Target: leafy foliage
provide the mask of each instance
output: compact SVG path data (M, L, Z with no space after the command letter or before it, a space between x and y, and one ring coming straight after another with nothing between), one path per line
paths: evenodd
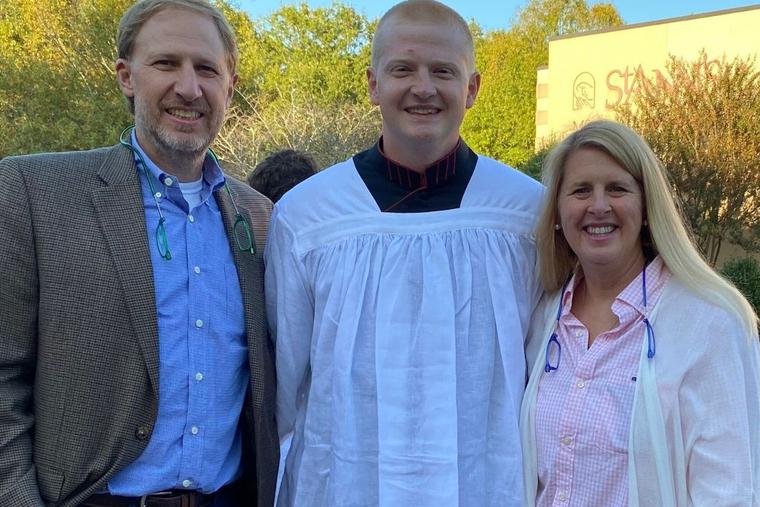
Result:
M380 127L379 113L370 105L347 102L329 104L321 107L313 107L302 92L294 89L289 98L290 102L284 106L285 98L280 99L277 107L259 107L250 99L243 94L243 98L249 100L245 109L235 106L228 111L228 117L225 127L217 138L215 147L224 161L227 171L240 178L255 167L258 162L273 152L288 148L311 154L320 169L341 161L370 146L376 141Z
M0 75L0 130L6 133L0 142L0 157L11 154L77 149L113 143L119 126L128 123L128 113L114 83L115 35L119 17L130 2L126 0L94 0L37 2L33 0L10 0L3 3L3 13L0 17L0 61L3 71Z
M755 310L756 314L760 314L760 262L756 259L751 257L734 259L727 261L720 272L735 285L743 294L748 300Z
M299 90L309 97L311 102L318 104L364 100L367 94L364 82L365 71L369 57L370 23L362 16L349 7L337 3L328 8L311 9L305 4L296 7L284 6L262 22L258 23L256 34L256 49L265 65L260 67L261 79L258 89L267 99L287 97L291 90Z
M235 105L228 113L228 120L215 146L233 172L241 177L271 152L287 148L311 153L320 168L331 165L372 144L380 131L379 115L367 98L365 70L370 58L369 39L375 25L348 7L336 4L331 7L311 9L305 4L283 7L265 19L253 21L244 15L231 19L237 33L241 56L240 80Z
M463 134L473 149L517 167L525 163L533 154L535 135L535 105L536 71L539 66L548 64L548 44L551 37L622 25L622 21L612 4L599 4L589 7L585 0L532 0L518 14L515 22L508 32L498 31L485 34L477 45L477 63L482 75L482 85L480 95L464 123Z
M675 193L680 200L688 222L697 237L698 245L713 266L718 258L723 240L727 240L740 245L748 251L760 251L760 127L760 73L752 60L737 58L733 60L708 60L703 51L701 57L694 62L672 57L667 66L667 82L650 79L643 82L631 104L619 111L620 117L645 137L666 168Z
M549 146L542 149L517 168L522 172L530 176L536 180L541 182L542 174L542 167L544 159L553 146Z

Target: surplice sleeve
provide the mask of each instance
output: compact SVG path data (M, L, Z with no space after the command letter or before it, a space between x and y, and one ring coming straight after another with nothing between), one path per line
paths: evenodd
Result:
M308 371L314 314L314 307L312 293L306 281L303 265L297 251L294 232L279 207L275 206L272 217L267 245L265 252L265 298L270 335L275 347L277 382L276 416L279 434L281 439L293 430L297 409L298 397Z

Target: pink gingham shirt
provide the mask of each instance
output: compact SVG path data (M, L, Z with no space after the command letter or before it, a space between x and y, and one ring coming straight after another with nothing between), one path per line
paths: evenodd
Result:
M628 438L636 378L643 341L646 337L641 273L614 300L612 310L621 323L611 330L600 334L588 349L588 330L571 312L574 291L583 276L580 272L571 281L562 299L563 303L557 334L561 347L561 357L557 370L542 374L538 388L535 423L537 448L538 484L537 506L625 506L628 501ZM658 256L646 268L647 310L651 309L657 301L670 274ZM556 365L556 352L552 352L552 366Z

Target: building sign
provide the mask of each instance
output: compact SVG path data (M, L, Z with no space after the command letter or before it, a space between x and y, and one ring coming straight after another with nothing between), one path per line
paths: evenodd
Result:
M552 144L572 130L594 118L615 118L617 109L633 104L636 94L649 82L666 87L684 87L690 84L681 81L686 77L671 77L667 69L670 56L690 61L698 61L700 65L718 63L720 59L751 58L760 66L760 4L735 9L620 27L596 32L560 37L550 40L548 65L537 70L536 94L536 149Z
M572 106L573 110L590 109L595 109L595 95L596 91L595 80L592 74L585 72L581 72L575 79L573 86L573 102Z
M652 69L648 76L642 64L640 64L634 67L627 65L624 67L611 70L606 76L607 94L605 101L605 108L608 110L613 110L619 106L628 104L632 94L636 92L643 82L651 77L655 80L658 85L662 83L668 83L661 70L657 69Z
M647 69L641 64L636 65L628 65L611 70L606 74L606 85L607 93L605 103L605 107L608 111L613 110L622 105L627 105L631 98L646 81L652 82L658 87L663 86L669 88L673 86L681 87L687 84L682 82L671 83L666 76L666 70L657 68ZM712 70L713 66L718 66L721 62L717 59L707 60L707 55L703 53L699 61L699 65L706 65L708 69Z

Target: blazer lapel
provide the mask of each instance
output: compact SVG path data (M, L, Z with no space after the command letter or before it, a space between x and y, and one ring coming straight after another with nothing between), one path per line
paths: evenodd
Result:
M154 283L146 229L145 213L140 188L140 183L133 157L127 148L116 146L111 149L98 173L106 186L92 190L92 197L103 236L107 242L138 342L145 361L154 392L158 397L158 338Z
M263 403L263 381L261 369L256 367L263 359L261 347L265 345L266 336L258 336L259 323L263 322L263 310L264 306L262 292L259 288L263 286L263 254L260 244L256 248L255 254L240 249L234 236L237 232L243 240L242 225L238 226L238 231L233 230L236 213L227 190L223 188L214 193L222 214L226 231L237 270L244 308L249 352L249 362L252 390L252 397L254 413L258 413ZM239 209L244 215L250 226L251 216L243 208Z

